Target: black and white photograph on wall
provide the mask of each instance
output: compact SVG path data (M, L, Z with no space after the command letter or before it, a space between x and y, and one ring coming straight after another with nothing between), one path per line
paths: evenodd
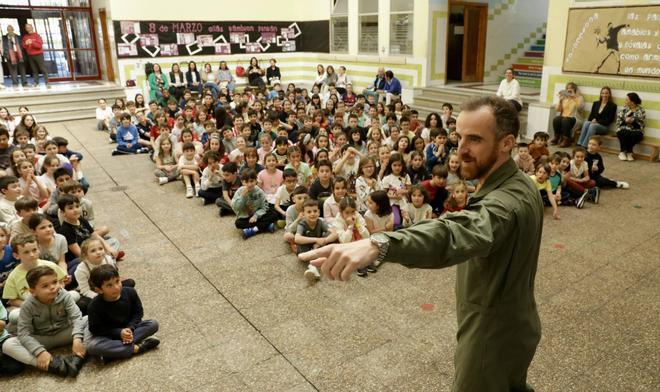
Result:
M246 53L260 53L261 51L261 47L259 43L246 43L245 46Z
M158 46L159 44L159 39L157 34L141 34L140 37L140 42L141 46Z
M195 40L195 35L192 33L177 33L177 44L180 45L187 45L194 42Z
M132 44L118 44L118 55L121 56L137 56L138 52L137 51L137 46Z
M295 30L291 28L282 28L281 31L281 35L286 39L290 39L294 38L295 32Z
M120 31L122 35L131 34L140 34L140 26L139 22L133 21L121 21L120 24Z
M163 56L178 56L179 54L178 49L178 45L176 44L164 44L160 45L161 50L160 53Z
M296 50L296 41L284 41L286 42L282 42L282 51L285 52L295 52Z
M197 41L200 46L205 47L213 47L215 43L212 35L197 35Z
M220 44L215 44L215 53L218 54L231 54L231 45L228 43L222 43Z
M235 33L230 33L230 43L237 44L242 44L246 43L249 39L248 35L242 32L233 32Z
M276 33L266 32L262 32L261 34L261 38L262 38L261 42L265 44L266 43L270 43L275 44L277 41L277 37Z

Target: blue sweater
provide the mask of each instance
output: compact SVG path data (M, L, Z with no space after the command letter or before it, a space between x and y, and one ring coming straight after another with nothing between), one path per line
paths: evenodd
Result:
M400 81L395 77L394 77L388 82L386 82L384 90L385 91L392 94L396 95L400 95L402 90L402 87Z
M119 146L126 146L129 144L133 144L137 143L138 139L138 132L136 127L131 123L127 128L122 125L117 128L117 135L116 139Z

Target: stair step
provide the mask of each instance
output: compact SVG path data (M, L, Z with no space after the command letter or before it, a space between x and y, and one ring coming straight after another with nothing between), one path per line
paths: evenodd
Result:
M536 41L536 44L539 45L545 45L545 39L540 39Z
M539 65L521 64L513 64L513 67L514 71L538 72L542 72L543 68L543 67Z
M544 51L525 51L524 54L525 57L542 58L544 57Z
M533 51L539 51L544 52L545 46L544 44L538 45L540 44L534 44L536 45L531 45L530 49Z
M522 64L543 65L543 58L529 57L523 57L519 59L518 58L517 63Z

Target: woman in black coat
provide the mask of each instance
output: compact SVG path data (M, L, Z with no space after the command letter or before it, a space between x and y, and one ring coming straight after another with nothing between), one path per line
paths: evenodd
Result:
M583 124L578 144L586 148L589 138L595 135L603 135L608 133L608 128L615 120L617 107L612 100L611 89L607 86L605 86L601 89L599 101L593 103L589 117Z

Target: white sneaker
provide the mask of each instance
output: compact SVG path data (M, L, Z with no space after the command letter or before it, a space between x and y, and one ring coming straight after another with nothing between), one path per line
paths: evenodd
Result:
M193 192L193 188L191 187L187 187L186 192L186 198L192 198L194 194Z
M163 185L168 183L168 178L164 177L159 177L158 179L159 185Z
M634 161L634 157L632 153L628 153L626 154L627 158L627 161Z
M629 183L628 183L624 181L617 181L617 188L628 189L630 188Z
M309 284L310 285L314 285L319 279L320 281L320 274L317 268L318 267L312 266L314 265L309 265L308 269L304 272L304 276L307 280Z
M625 152L621 152L620 154L619 152L618 158L622 161L626 161L627 159L626 153Z
M199 192L201 188L201 186L198 182L197 185L196 183L194 187L195 189L195 196L198 197L199 197Z

